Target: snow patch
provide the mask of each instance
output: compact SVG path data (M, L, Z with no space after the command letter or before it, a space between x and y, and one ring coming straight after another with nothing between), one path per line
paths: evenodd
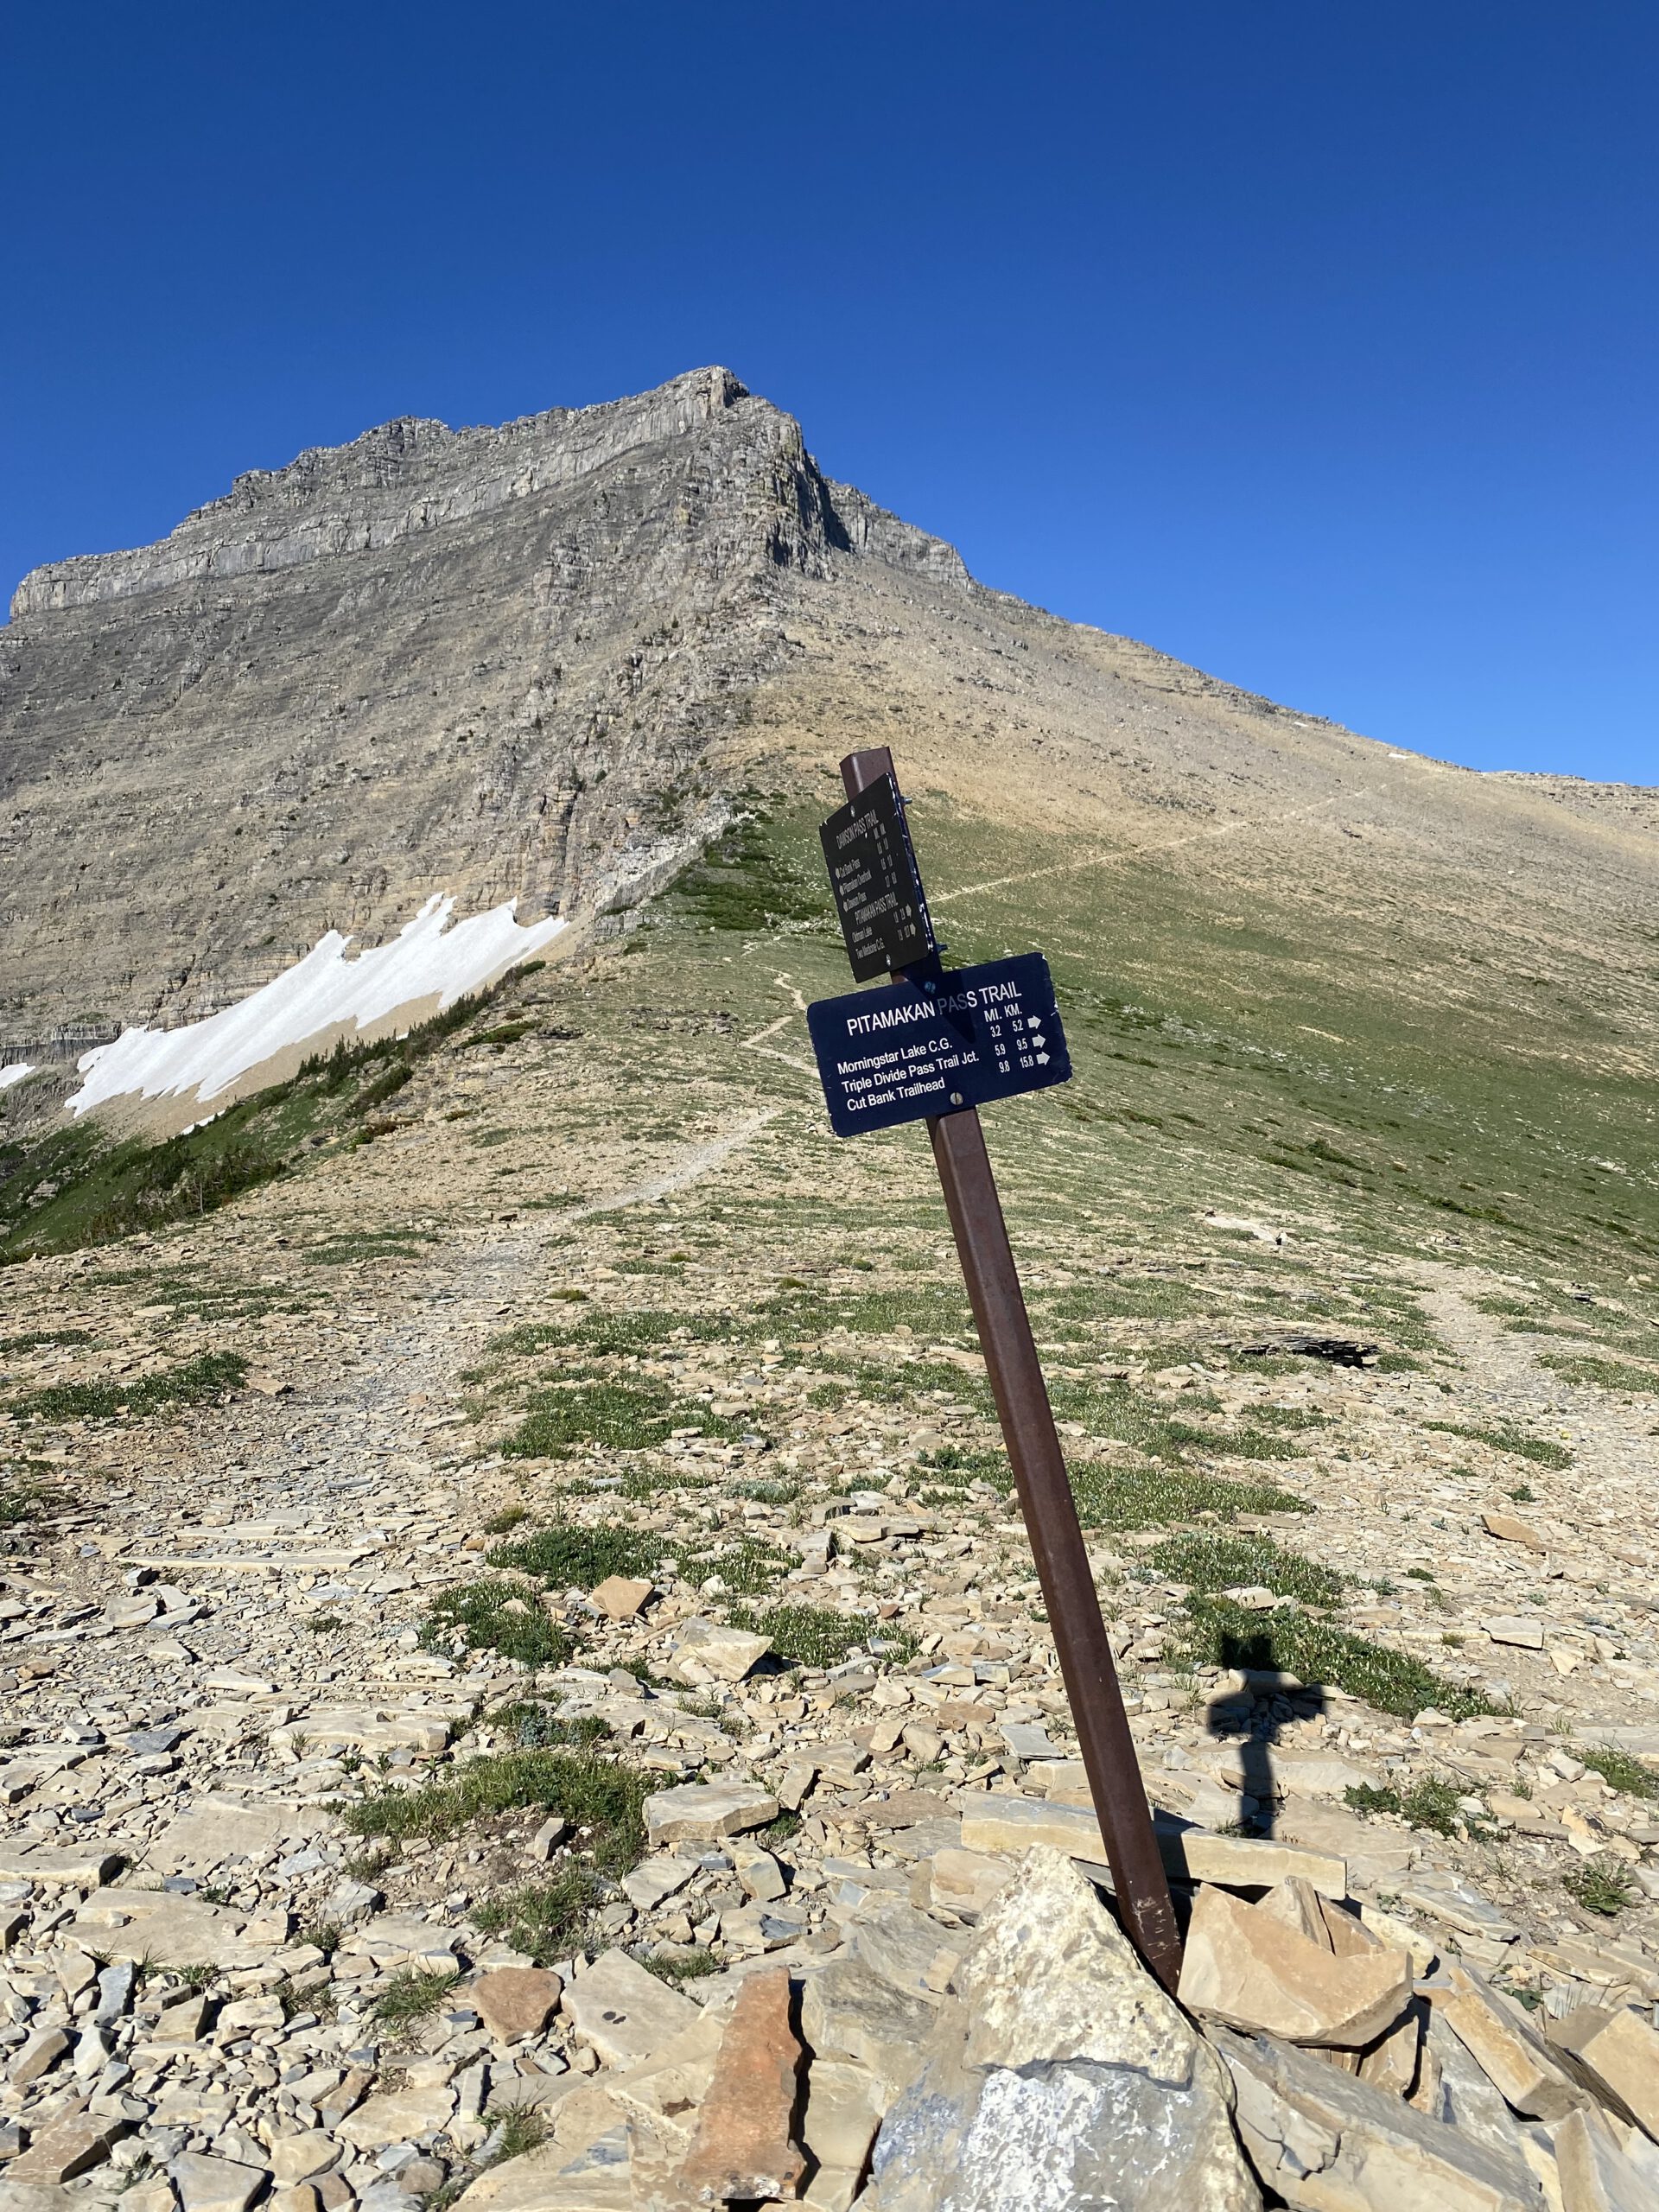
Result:
M433 997L439 1011L531 957L567 925L559 917L521 928L515 920L516 900L450 925L454 899L435 893L391 944L347 958L350 938L331 930L303 959L249 997L213 1016L172 1030L129 1029L111 1043L87 1052L77 1062L83 1085L67 1104L77 1116L117 1096L194 1094L204 1102L223 1093L248 1071L343 1023L365 1029ZM0 1083L17 1077L9 1070L0 1072Z
M24 1079L35 1071L34 1064L16 1063L0 1066L0 1091Z

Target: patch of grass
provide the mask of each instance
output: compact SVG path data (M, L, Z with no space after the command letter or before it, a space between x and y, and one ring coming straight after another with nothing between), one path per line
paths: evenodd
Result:
M918 1463L918 1471L925 1472L937 1496L924 1492L924 1503L959 1502L961 1493L976 1484L987 1483L1003 1496L1013 1491L1012 1471L1005 1454L999 1451L971 1452L950 1444L922 1454Z
M1124 1531L1195 1519L1210 1511L1230 1518L1237 1513L1311 1512L1311 1504L1294 1493L1263 1483L1230 1480L1188 1468L1161 1465L1123 1465L1096 1462L1073 1467L1071 1480L1084 1526Z
M320 1950L326 1960L331 1960L343 1939L343 1930L337 1923L313 1923L302 1927L296 1939L301 1944L308 1945Z
M760 811L732 828L691 865L674 887L674 902L696 925L723 932L757 934L785 921L828 938L832 928L816 846Z
M463 1039L464 1049L477 1046L505 1045L513 1042L535 1031L538 1025L534 1020L522 1020L499 1024Z
M1255 1670L1281 1670L1296 1675L1305 1683L1335 1687L1382 1711L1408 1719L1430 1706L1457 1719L1494 1713L1497 1708L1482 1694L1438 1675L1416 1659L1350 1633L1288 1603L1264 1614L1253 1612L1224 1599L1196 1597L1189 1602L1189 1655L1198 1663Z
M40 1349L52 1347L70 1347L89 1344L92 1341L92 1332L84 1329L65 1328L30 1332L0 1341L0 1357L26 1355Z
M1624 1363L1598 1357L1554 1353L1540 1354L1540 1363L1553 1370L1571 1382L1626 1393L1659 1394L1659 1374Z
M1350 1808L1366 1815L1387 1812L1404 1818L1411 1827L1451 1837L1465 1823L1456 1802L1462 1793L1455 1783L1445 1777L1425 1777L1403 1793L1391 1787L1362 1784L1348 1788L1344 1796Z
M643 1449L662 1445L677 1427L696 1426L709 1437L734 1441L745 1430L700 1405L685 1403L671 1388L646 1377L625 1382L594 1378L536 1391L529 1397L521 1423L499 1446L506 1454L520 1457L568 1458L585 1446L596 1444L613 1449Z
M421 1648L449 1654L460 1637L462 1649L488 1649L531 1666L555 1666L567 1663L575 1647L566 1631L550 1619L534 1597L510 1582L477 1581L444 1592L435 1603L419 1633Z
M594 1713L582 1715L566 1720L537 1700L518 1700L487 1715L489 1726L510 1734L519 1748L572 1748L586 1750L612 1732L609 1724Z
M742 1480L731 1486L736 1497L768 1505L781 1506L793 1503L800 1495L801 1485L798 1480L779 1481L764 1479Z
M516 1505L503 1509L486 1520L482 1526L486 1533L494 1535L505 1535L530 1518L528 1509L523 1506Z
M1625 1862L1612 1853L1600 1853L1564 1875L1561 1881L1569 1896L1585 1910L1610 1918L1638 1902L1639 1897Z
M1642 1799L1659 1799L1659 1777L1629 1753L1611 1747L1574 1747L1574 1755L1611 1787L1627 1795Z
M1270 1537L1256 1535L1227 1535L1179 1534L1156 1546L1143 1558L1165 1580L1189 1584L1206 1595L1231 1587L1262 1586L1286 1598L1323 1608L1340 1603L1348 1578L1281 1548Z
M1189 1449L1251 1459L1284 1459L1302 1456L1300 1448L1282 1436L1253 1428L1211 1429L1166 1412L1126 1385L1056 1382L1050 1391L1057 1418L1077 1421L1089 1433L1129 1446L1151 1458L1181 1460Z
M1525 1504L1536 1502L1536 1495L1529 1485L1523 1483L1510 1488L1507 1493L1512 1503Z
M566 1859L548 1881L525 1885L475 1907L473 1918L483 1934L501 1936L541 1967L585 1947L589 1922L604 1893L604 1885L592 1866L579 1859Z
M528 1808L558 1813L575 1827L589 1832L584 1848L601 1871L621 1874L636 1864L645 1843L642 1805L652 1778L592 1751L530 1750L479 1757L453 1769L448 1777L417 1789L385 1791L345 1808L341 1816L351 1833L400 1842L413 1835L436 1841L461 1834L480 1818Z
M826 1669L842 1662L855 1648L865 1646L874 1630L868 1619L806 1605L785 1605L760 1611L750 1607L734 1608L730 1616L732 1625L770 1637L775 1652L787 1661L815 1669Z
M340 1630L345 1624L340 1616L327 1613L318 1613L307 1618L302 1624L308 1631L318 1635L333 1633Z
M1471 1427L1452 1423L1432 1421L1422 1424L1428 1432L1451 1434L1467 1440L1479 1441L1497 1450L1554 1470L1565 1470L1573 1465L1573 1453L1554 1441L1532 1437L1511 1427L1496 1428Z
M484 2163L485 2170L527 2154L541 2146L549 2136L548 2120L531 2106L512 2106L503 2114L493 2133L494 2147Z
M662 1952L642 1954L639 1961L650 1972L671 1986L677 1987L689 1980L702 1978L721 1971L721 1961L709 1950L702 1947L694 1947L681 1952Z
M779 1547L765 1540L747 1534L728 1545L706 1553L682 1555L681 1572L695 1585L717 1573L731 1592L745 1597L762 1597L773 1590L792 1569L801 1565L801 1554Z
M459 1975L430 1969L402 1969L396 1974L386 1989L376 1999L372 2009L373 2018L382 2025L395 2031L406 2029L435 2013L459 1981Z
M512 1542L493 1547L486 1555L488 1566L530 1574L549 1589L591 1588L612 1576L650 1577L662 1556L663 1541L653 1534L619 1522L588 1525L561 1522L541 1527Z
M27 1419L105 1421L128 1415L142 1417L217 1399L244 1383L249 1363L241 1354L208 1351L169 1369L126 1382L68 1382L52 1385L13 1400L9 1409L17 1417Z

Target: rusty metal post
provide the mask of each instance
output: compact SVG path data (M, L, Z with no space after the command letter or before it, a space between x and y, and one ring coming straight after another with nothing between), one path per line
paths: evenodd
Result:
M1180 1940L1126 1711L977 1110L969 1108L927 1122L938 1170L1037 1570L1117 1897L1131 1940L1161 1984L1173 1991L1180 1967ZM850 753L840 765L849 798L893 769L891 752L882 747Z

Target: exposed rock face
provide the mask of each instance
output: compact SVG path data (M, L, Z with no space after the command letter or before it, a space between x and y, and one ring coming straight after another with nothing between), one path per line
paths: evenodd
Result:
M896 744L908 791L995 826L995 880L1034 837L1065 867L1118 867L1146 855L1242 914L1263 896L1370 930L1380 905L1481 951L1481 988L1530 1022L1526 984L1503 982L1514 931L1596 944L1603 964L1646 961L1636 920L1653 902L1659 799L1649 791L1450 770L1241 692L1134 642L1057 620L971 582L955 550L822 475L791 417L713 368L630 399L477 429L404 419L237 484L154 547L55 563L23 580L0 642L0 1061L44 1066L27 1087L32 1111L63 1095L55 1071L127 1023L196 1020L271 980L335 927L372 944L404 925L434 893L453 894L461 917L516 899L520 923L567 915L557 958L659 888L757 787L788 800L835 801L834 760L854 745Z
M56 563L22 580L0 649L0 871L6 878L7 998L0 1006L0 1041L59 1040L68 1028L203 1012L267 979L332 925L372 938L406 918L434 889L455 893L463 913L517 897L520 918L614 911L658 886L723 817L726 800L706 758L711 734L733 723L754 683L786 657L779 579L823 574L831 559L873 561L961 590L967 578L955 553L821 477L793 420L716 368L616 404L469 430L405 418L276 471L252 471L156 546Z

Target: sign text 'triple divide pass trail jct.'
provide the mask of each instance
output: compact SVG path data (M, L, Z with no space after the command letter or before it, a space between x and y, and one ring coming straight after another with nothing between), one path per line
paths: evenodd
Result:
M1027 954L872 991L859 992L816 1003L808 1009L809 1029L836 1134L848 1136L976 1106L1066 1081L1071 1071L1047 963L1039 954Z

